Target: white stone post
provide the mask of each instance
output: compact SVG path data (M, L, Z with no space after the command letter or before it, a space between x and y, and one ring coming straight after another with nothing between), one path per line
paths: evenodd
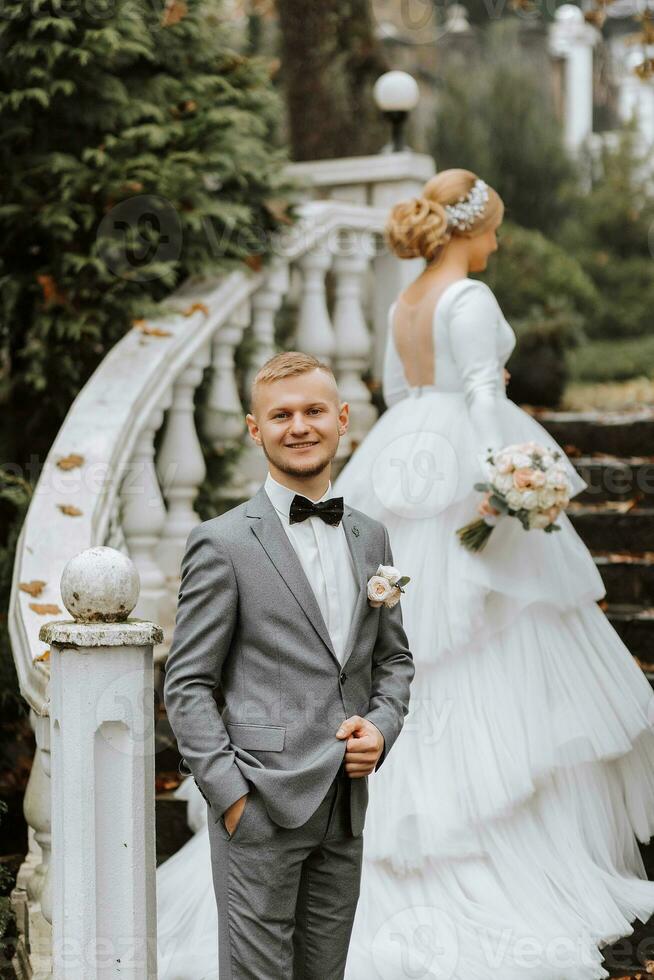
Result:
M161 628L147 621L127 618L138 601L139 576L130 558L111 548L93 547L75 556L65 566L61 581L61 597L74 620L49 622L40 629L40 639L51 645L52 877L53 978L63 980L157 980L156 937L153 674L153 644L162 642Z
M571 153L577 153L585 141L591 136L593 129L593 48L601 37L599 31L585 21L582 10L573 4L566 3L557 9L554 23L550 30L550 50L552 54L565 60L564 86L565 90L564 117L564 135L566 145Z

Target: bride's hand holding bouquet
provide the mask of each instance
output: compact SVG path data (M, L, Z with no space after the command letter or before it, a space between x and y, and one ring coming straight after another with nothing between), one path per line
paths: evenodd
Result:
M484 492L484 497L478 507L481 517L459 529L457 533L463 545L475 553L485 547L499 518L505 515L516 517L525 530L541 529L548 533L560 530L559 526L555 523L561 511L568 505L572 491L572 485L564 467L560 464L561 452L550 450L534 442L509 446L488 457L489 482L476 484L475 489Z

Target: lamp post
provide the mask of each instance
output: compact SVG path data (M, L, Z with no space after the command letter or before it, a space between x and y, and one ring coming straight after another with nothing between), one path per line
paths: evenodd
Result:
M405 139L405 133L406 123L410 112L417 105L419 98L419 88L414 78L405 71L392 70L379 77L374 87L373 93L376 104L390 122L392 129L392 152L401 152L406 148Z

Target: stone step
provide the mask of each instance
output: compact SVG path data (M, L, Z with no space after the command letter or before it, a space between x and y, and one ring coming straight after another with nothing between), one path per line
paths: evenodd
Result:
M578 502L597 503L608 501L627 501L633 499L654 504L654 457L636 457L624 459L599 453L596 457L584 456L572 459L576 469L589 486L574 499Z
M654 680L654 608L625 604L617 605L610 604L606 610L607 615L611 623L631 653L638 661L650 681Z
M567 513L575 528L589 549L594 552L605 552L609 551L641 553L654 551L654 508L642 507L635 507L625 512L618 509L619 505L601 505L579 504L572 502Z
M608 601L613 604L628 604L644 606L654 606L654 555L636 555L625 553L608 553L604 554L594 554L594 559L606 587Z
M578 413L534 411L534 416L551 434L566 451L571 451L566 447L573 447L580 455L611 454L620 457L640 457L649 455L654 445L654 409L645 408L631 412L595 412Z
M187 806L186 801L174 798L171 792L162 792L155 795L156 851L157 866L178 851L190 838L193 833L186 822Z

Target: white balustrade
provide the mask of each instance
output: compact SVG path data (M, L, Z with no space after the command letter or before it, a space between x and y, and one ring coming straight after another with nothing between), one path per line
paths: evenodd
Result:
M64 603L75 620L51 622L40 630L41 639L51 645L52 863L53 885L52 922L53 980L108 980L117 976L129 980L157 980L156 939L153 679L153 645L162 639L162 630L150 622L126 619L138 600L138 572L130 559L114 549L96 546L73 557L63 570L61 587Z
M209 348L205 344L182 372L173 387L171 403L166 415L165 428L157 456L156 469L168 507L156 552L159 563L167 579L170 594L176 596L180 564L188 535L200 519L193 506L199 487L206 475L206 466L195 422L194 396L209 360ZM158 617L158 622L167 622L169 616L165 612Z
M348 437L341 441L342 455L348 453L361 442L376 420L377 412L371 401L371 392L361 378L370 369L371 337L364 313L363 290L373 248L372 235L347 231L341 237L341 252L334 258L333 267L335 279L335 304L333 314L336 353L334 360L341 398L350 404L350 421Z

